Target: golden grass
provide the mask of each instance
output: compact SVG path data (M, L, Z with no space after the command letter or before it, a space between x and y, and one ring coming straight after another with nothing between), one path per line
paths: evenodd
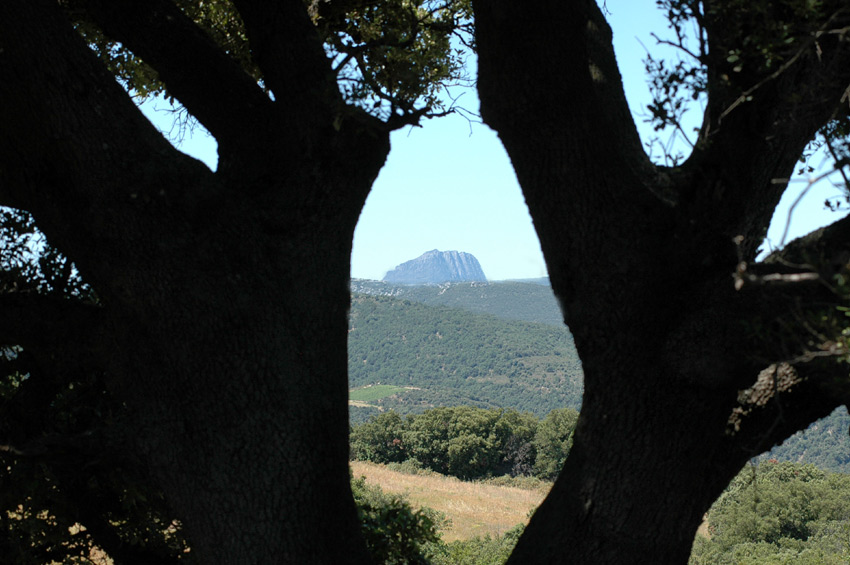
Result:
M404 494L414 507L427 506L444 513L452 522L443 534L444 541L465 540L477 536L502 534L519 523L527 523L529 511L536 508L546 496L551 485L533 490L471 482L465 482L455 478L438 475L413 475L387 469L385 466L366 462L352 461L351 467L355 477L365 477L367 483L379 485L385 492Z

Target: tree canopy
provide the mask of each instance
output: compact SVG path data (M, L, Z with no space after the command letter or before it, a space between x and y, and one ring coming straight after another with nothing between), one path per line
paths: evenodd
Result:
M752 564L765 563L841 563L845 561L849 550L850 514L848 510L848 497L850 493L850 476L825 472L810 464L782 463L770 459L753 468L745 468L713 506L707 516L708 537L698 536L690 562L694 564L709 563L715 564L736 563Z
M451 44L452 37L466 43L471 40L471 7L469 0L425 1L392 0L379 2L358 0L337 2L305 0L304 5L331 62L331 71L346 104L356 107L397 127L403 123L416 124L420 118L441 113L447 109L446 97L439 94L446 85L466 80L463 68L463 50ZM179 100L152 60L147 62L142 50L123 40L116 20L110 20L110 12L82 0L60 0L76 29L99 56L109 70L129 91L141 98L160 95ZM274 81L257 58L257 45L250 45L246 19L262 14L249 12L244 17L233 0L178 0L172 4L215 44L268 94L283 97L283 92L274 93ZM177 15L173 7L166 4L173 15ZM340 104L340 120L345 112Z

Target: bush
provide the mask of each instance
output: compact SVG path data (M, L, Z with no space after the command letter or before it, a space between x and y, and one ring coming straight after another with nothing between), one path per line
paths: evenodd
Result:
M518 476L502 475L500 476L484 479L481 482L489 485L511 487L527 490L551 489L552 483L538 477L523 475Z
M560 472L572 445L572 440L579 414L576 410L569 408L564 408L551 411L539 424L533 441L536 452L536 458L534 466L535 474L540 477L549 480L554 480Z
M402 432L405 424L398 412L390 411L372 417L365 423L353 428L350 435L350 459L380 463L402 462L409 457L402 440Z
M389 565L416 564L428 564L431 560L429 556L436 551L441 543L440 529L446 526L447 522L443 514L429 508L414 510L403 497L384 493L380 487L366 484L364 477L351 480L352 489L364 538L368 549L376 563Z
M431 563L435 565L501 565L505 563L513 550L525 527L522 523L500 536L492 537L488 535L463 541L455 541L442 547L442 551L433 555Z
M703 564L810 563L814 564L845 563L850 555L850 476L836 473L827 473L810 464L780 463L771 460L741 472L712 507L708 515L710 540L698 538L694 546L690 563L694 565Z

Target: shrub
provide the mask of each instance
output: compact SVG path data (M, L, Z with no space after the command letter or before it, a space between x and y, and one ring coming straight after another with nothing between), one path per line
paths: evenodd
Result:
M443 514L429 508L414 510L409 503L401 496L384 493L380 487L366 484L364 477L351 480L352 489L364 538L368 549L377 563L389 565L416 564L425 564L430 562L429 556L441 542L439 530L448 523Z

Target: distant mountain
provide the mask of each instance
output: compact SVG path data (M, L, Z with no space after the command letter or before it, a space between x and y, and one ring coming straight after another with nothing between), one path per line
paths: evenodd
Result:
M488 313L503 319L528 321L563 327L563 316L550 287L539 279L527 282L508 281L484 283L479 282L453 283L445 283L438 285L403 285L364 279L351 279L351 292L356 293L392 297L430 305L442 305L460 308L473 312Z
M423 284L434 284L465 281L486 282L486 277L478 261L472 254L455 251L440 251L435 249L427 252L415 259L405 262L386 274L383 280L387 282L418 285Z

